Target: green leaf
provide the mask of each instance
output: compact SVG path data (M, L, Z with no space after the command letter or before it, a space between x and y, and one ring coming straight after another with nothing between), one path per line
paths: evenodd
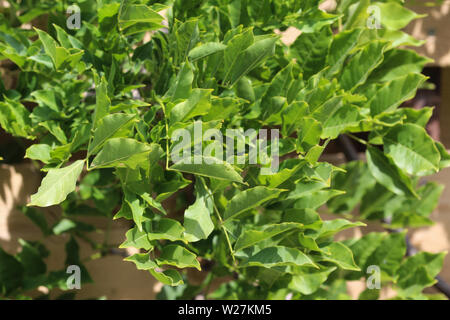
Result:
M16 101L11 100L5 97L5 101L0 103L0 126L7 132L15 136L30 139L34 138L31 132L31 125L30 114L28 110L20 103Z
M435 144L440 153L441 159L439 166L440 169L446 168L446 167L450 166L450 155L447 151L443 144L437 141L435 141Z
M102 6L97 9L98 19L101 24L104 19L105 19L113 17L118 13L120 7L120 3L111 3L109 4L103 4Z
M123 201L120 209L114 216L113 218L114 220L122 218L124 218L128 220L132 220L133 219L131 210L128 204L124 201Z
M143 226L144 229L147 233L149 240L163 240L163 239L171 241L181 241L186 242L184 235L185 230L183 226L177 221L173 219L162 218L157 221L145 222Z
M108 114L111 104L110 98L108 96L108 84L104 76L103 78L102 76L100 84L97 86L96 91L96 103L95 110L93 116L93 128L96 128L100 120Z
M317 163L317 162L325 149L328 140L322 145L317 145L313 147L309 150L305 156L305 160L309 162L307 163L313 164Z
M288 166L283 168L277 172L273 174L269 175L259 175L258 179L261 184L273 188L277 187L292 180L297 178L298 174L302 167L306 165L306 161L298 160L292 166Z
M362 0L355 2L354 1L348 2L342 2L342 8L340 10L344 11L348 10L348 15L346 23L344 25L344 30L348 30L362 25L366 25L369 12L368 13L368 8L370 4L370 0Z
M301 128L304 126L299 126L299 122L303 120L303 118L307 115L308 111L308 104L302 100L301 102L295 101L284 109L283 109L281 114L282 122L282 135L288 136L299 127Z
M267 225L259 229L250 230L246 230L240 235L235 244L234 250L237 251L247 248L267 239L272 238L277 235L291 230L297 229L301 229L303 225L299 223L286 222L286 223L275 224Z
M399 285L406 277L410 277L413 273L413 269L415 269L423 266L426 270L429 275L434 278L438 275L441 270L444 260L446 253L437 253L437 254L425 252L421 252L409 257L404 261L403 261L397 272L398 279L400 280Z
M74 221L67 219L62 219L53 226L52 231L54 234L58 235L73 229L76 228L76 224Z
M142 231L142 223L144 219L143 215L144 215L145 208L139 199L136 194L127 189L124 189L124 199L125 201L128 205L131 210L133 220L140 231Z
M174 43L176 52L177 53L175 61L178 63L185 61L189 53L195 46L199 40L199 33L200 33L198 25L199 22L198 19L192 19L182 23L175 21L172 33L175 39Z
M354 55L343 69L340 79L340 84L343 89L352 91L364 83L370 74L383 60L383 53L387 46L386 42L378 41L371 41L364 48Z
M134 34L140 32L155 30L163 28L162 22L164 19L162 16L148 6L141 4L133 4L125 2L127 3L122 5L119 12L118 20L120 29L123 34L128 35Z
M193 89L188 99L184 101L179 103L172 108L170 112L169 118L171 123L180 122L188 120L196 116L203 115L207 114L211 106L211 89Z
M184 62L182 65L174 83L170 87L164 96L165 97L171 97L171 100L174 101L178 99L185 99L189 98L189 96L192 90L192 84L194 76L191 64L188 62Z
M244 102L244 100L236 98L227 97L223 98L212 98L211 102L212 106L207 115L203 116L203 121L216 121L226 119L239 112L241 106Z
M381 24L389 29L398 30L403 28L409 24L412 20L426 16L418 14L406 8L400 4L395 2L389 2L385 3L377 2L372 5L379 7L380 11Z
M300 274L293 275L291 282L289 284L289 289L300 292L305 295L309 295L313 293L318 290L323 283L327 280L329 275L337 268L335 266L324 271L304 272Z
M344 104L343 106L332 113L330 117L322 124L323 128L323 131L320 138L324 139L329 138L333 139L337 138L339 134L343 133L347 128L357 126L363 118L360 114L359 108L353 105Z
M259 251L255 254L249 257L248 261L240 266L256 266L269 268L281 266L308 266L318 268L316 264L306 255L298 249L281 246L274 246L265 248Z
M65 200L68 194L75 190L76 182L84 167L84 160L78 160L70 165L63 168L55 169L50 169L47 175L42 181L37 193L31 196L31 201L27 206L36 206L45 207L58 204Z
M397 30L391 30L383 28L382 29L378 29L376 30L379 37L392 42L391 46L395 48L395 47L404 46L419 46L423 45L425 41L423 40L418 40L416 39L412 36L404 32Z
M224 42L227 46L224 52L224 65L226 72L224 79L227 79L230 75L232 69L237 62L240 55L244 50L254 43L254 37L253 33L252 28L249 28L242 30L242 27L239 27L234 30L238 34L236 34L230 39L226 40L226 37Z
M188 57L192 62L193 62L219 52L224 51L227 47L227 46L221 43L215 42L208 42L193 49L189 52Z
M52 228L52 232L57 235L67 232L73 231L80 232L91 232L96 230L96 229L93 225L81 222L82 221L76 221L70 220L66 218L63 218L63 219L56 223Z
M317 7L313 7L302 14L299 18L292 21L292 26L298 29L304 33L309 33L318 32L325 26L333 24L337 20L338 20L340 16L331 14L324 11Z
M181 268L193 267L200 271L201 271L200 264L196 258L196 255L189 251L183 247L178 245L168 245L164 246L159 257L157 259L158 265L170 265L175 266Z
M331 67L327 72L328 75L332 75L341 69L342 65L349 54L358 43L359 38L363 30L359 28L341 32L334 36L330 46L329 53L327 57L327 64Z
M379 245L376 249L370 256L367 260L365 266L376 265L380 267L381 271L385 273L390 276L394 276L406 252L405 232L401 232L397 233L392 233L386 236Z
M311 148L315 146L319 143L322 132L322 125L316 120L312 118L308 117L303 117L299 122L299 128L297 132L297 136L296 147L297 151L303 153L308 152Z
M389 190L394 193L400 195L406 195L415 197L417 196L415 192L412 187L410 179L402 172L398 168L393 161L376 148L372 147L368 147L366 153L367 161L369 169L375 179Z
M424 128L414 124L407 124L403 125L398 125L389 130L383 138L385 153L391 156L395 164L401 169L412 175L423 175L428 174L430 171L435 172L439 171L440 154L434 143L434 141L429 137Z
M264 61L268 57L274 53L275 44L279 37L270 37L257 41L239 54L229 72L229 76L225 81L229 82L229 86L233 86L241 77L246 75Z
M296 59L303 71L303 75L304 79L308 79L312 76L320 71L324 68L328 51L332 38L332 33L329 27L326 27L319 31L314 33L302 33L289 48L289 52L292 57Z
M170 269L163 271L157 271L157 269L150 269L149 272L158 280L164 284L172 286L175 286L180 285L184 283L181 276L178 271L171 269Z
M251 189L248 189L235 195L228 203L224 213L224 219L226 220L235 218L239 215L243 213L260 205L265 202L278 197L278 196L283 190L258 186Z
M39 123L39 126L41 126L47 129L60 143L64 145L68 143L67 138L64 132L60 126L60 124L55 121L49 120L51 121L46 121Z
M185 230L181 224L177 221L172 219L163 218L156 221L146 221L142 222L142 231L137 226L127 231L126 236L127 239L119 246L122 248L127 248L131 247L140 248L146 250L152 250L153 244L150 242L154 240L186 241L183 234Z
M98 168L119 167L126 166L133 169L149 161L149 154L153 152L157 149L157 145L151 144L151 145L139 142L134 139L126 138L112 138L107 141L104 146L91 163L90 169Z
M426 77L420 74L411 73L383 84L374 95L372 99L368 102L371 115L374 116L384 112L393 111L403 102L414 97L416 91L421 84L425 81Z
M404 117L404 123L412 123L420 126L424 128L425 128L433 114L433 108L429 107L424 107L420 109L416 110L418 109L409 108L403 107L405 108L401 108L395 113L397 114Z
M94 131L94 135L92 140L89 144L88 150L88 154L95 154L104 144L108 139L112 138L121 137L125 137L129 134L131 125L135 119L135 115L118 113L114 114L107 115L99 121L98 128Z
M300 197L295 203L294 207L300 209L306 209L308 208L315 209L319 207L334 197L344 193L343 191L330 189L328 190L322 190L312 191L308 196L304 197ZM294 197L300 196L299 194L290 196Z
M146 270L153 269L158 267L156 263L150 259L150 257L148 253L143 253L141 254L135 254L124 259L124 261L129 261L135 263L136 267L140 270Z
M56 71L60 68L66 59L69 53L65 48L59 47L57 42L49 35L45 32L39 29L34 28L38 35L44 47L46 54L50 56L54 65Z
M276 114L280 111L278 101L282 101L282 105L284 105L284 99L278 100L282 97L287 96L288 90L290 85L294 79L292 74L292 70L294 65L293 63L289 63L286 67L280 70L273 78L264 94L261 99L261 105L263 109L261 114L262 119L267 119L272 115Z
M26 151L25 157L34 160L38 160L42 162L47 164L52 160L51 153L52 148L49 145L45 144L32 144Z
M148 251L153 249L153 245L152 245L148 236L147 230L144 230L146 229L140 231L137 227L134 227L126 232L126 240L118 247L121 248L126 248L133 247L139 249L143 249L147 251Z
M422 295L422 290L435 284L438 281L429 275L424 267L420 267L415 269L413 273L414 277L410 277L402 282L396 290L399 298L420 299L425 300L423 293Z
M385 52L383 61L369 77L368 81L381 82L391 81L397 78L413 73L420 74L424 66L432 61L431 59L420 56L415 51L407 50L393 49Z
M303 224L305 229L317 230L321 228L323 223L319 215L315 210L309 209L287 209L283 217L283 222L297 222Z
M330 186L322 181L310 180L301 180L296 183L295 187L296 188L289 192L289 193L286 199L290 199L295 200L305 197L309 197L313 195L313 193L319 190L329 187Z
M360 269L355 263L352 252L349 248L340 242L334 242L324 247L321 247L322 250L326 250L329 254L322 254L318 261L324 261L331 262L343 269L348 270L356 271L360 271Z
M75 38L70 35L63 29L54 23L52 25L55 29L57 33L57 39L58 41L64 48L69 49L73 48L82 49L83 47L82 43Z
M421 293L423 289L434 284L437 281L433 278L437 276L441 269L444 261L445 253L434 254L425 252L419 252L403 261L402 263L396 272L397 281L397 285L401 290L398 295L409 297L413 297Z
M410 200L412 203L412 210L423 216L429 216L436 207L438 206L440 197L445 186L437 184L433 182L429 182L424 185L418 189L418 193L420 197L420 200L414 199Z
M368 266L367 261L369 258L375 251L381 243L386 237L388 233L371 232L356 240L348 245L352 252L356 263L362 269L362 273L366 271L366 267ZM350 275L350 278L355 280L361 278L362 274L360 273L355 273Z
M216 158L202 156L201 159L202 159L200 164L190 163L183 163L183 161L178 162L171 166L170 169L202 176L213 178L221 180L225 180L243 183L242 178L229 163L219 160Z
M167 215L167 213L163 206L162 207L161 203L154 199L146 192L142 193L139 193L139 196L149 205L153 208L157 209L160 212L166 215Z
M339 172L333 177L332 188L345 191L345 194L333 198L327 203L327 207L334 213L338 213L351 212L361 200L364 195L366 194L367 190L373 188L376 182L368 169L367 164L361 161L354 161L348 163L342 167L347 172Z
M367 225L361 222L352 222L345 219L335 219L331 220L323 221L323 222L320 228L316 230L311 230L306 234L314 239L322 239L330 237L346 229L361 226L365 226Z
M203 239L207 239L208 237L214 229L214 225L211 218L213 211L213 197L208 193L207 188L204 182L201 178L198 178L195 188L196 188L196 199L194 203L185 210L184 215L184 224L185 232L184 236L188 242L195 242Z
M317 243L313 237L308 236L302 233L299 233L298 236L298 240L301 245L302 246L306 249L313 251L319 252L323 252L324 251L320 248L319 247Z

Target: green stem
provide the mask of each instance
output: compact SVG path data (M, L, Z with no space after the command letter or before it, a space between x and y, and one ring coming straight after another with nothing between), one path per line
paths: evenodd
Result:
M162 107L164 115L165 126L166 132L166 170L171 170L169 167L169 129L167 119L167 115L166 110L164 104L160 101L157 102L160 103Z
M364 145L371 145L371 144L364 140L357 137L352 134L348 133L346 133L346 135L358 142Z

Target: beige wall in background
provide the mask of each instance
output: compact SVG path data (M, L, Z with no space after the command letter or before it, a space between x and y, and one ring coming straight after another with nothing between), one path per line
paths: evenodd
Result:
M440 137L441 142L448 148L450 148L450 67L441 68L441 100L439 110ZM450 27L449 32L450 34Z
M444 0L441 5L433 6L426 6L426 3L433 3L433 1L423 0L407 0L406 2L408 7L412 10L420 14L427 14L427 16L413 21L405 28L405 31L420 40L426 40L426 43L422 46L416 49L417 52L433 59L435 65L446 67L450 66L450 0Z

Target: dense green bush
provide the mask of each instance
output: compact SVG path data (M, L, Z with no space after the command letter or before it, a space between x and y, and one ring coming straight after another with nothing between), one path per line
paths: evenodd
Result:
M80 29L68 29L65 1L10 1L0 14L0 60L10 60L20 71L16 84L10 89L0 83L0 126L11 135L34 142L26 151L26 158L42 163L43 182L23 212L39 226L46 237L64 234L68 240L66 265L82 265L76 241L87 240L102 256L111 251L111 244L93 242L89 235L95 228L78 220L80 216L93 215L127 219L134 224L120 248L137 247L141 253L125 258L166 285L159 298L192 298L201 293L209 298L256 299L347 299L346 281L372 277L371 266L380 270L381 286L393 286L399 299L428 299L422 290L434 284L443 262L443 254L420 253L406 258L405 232L369 233L360 239L334 240L336 232L372 221L390 224L390 228L407 228L432 224L428 217L438 202L442 187L432 183L422 183L421 177L432 174L449 164L450 157L443 146L429 137L424 129L433 109L397 108L427 81L420 71L430 60L402 47L422 44L400 30L419 16L403 7L402 1L338 1L337 7L327 13L319 9L319 0L239 0L169 1L163 4L152 1L74 1L81 9ZM66 270L47 272L43 259L49 254L39 242L22 242L22 251L14 257L0 250L0 295L14 299L39 286L66 288ZM195 135L199 128L205 133L209 129L220 129L224 136L228 129L270 129L271 136L244 140L248 152L238 153L233 163L217 160L226 140L202 139ZM352 161L340 167L318 160L330 142L344 133L364 146L367 161ZM170 155L178 155L177 129L184 129L194 137L187 146L216 152L200 155L194 163L175 162ZM203 269L208 274L202 286L190 285L185 268ZM60 205L62 218L50 227L40 207ZM276 34L293 25L303 33L290 45L284 44ZM317 210L325 205L328 211L343 216L332 220L322 220ZM214 292L208 292L212 280L226 276L228 280ZM377 299L380 289L365 289L360 298ZM251 149L258 144L258 163L251 163ZM91 281L87 271L82 267L83 281ZM28 25L44 21L39 30ZM278 148L280 161L278 166L274 156ZM159 12L165 10L168 26Z

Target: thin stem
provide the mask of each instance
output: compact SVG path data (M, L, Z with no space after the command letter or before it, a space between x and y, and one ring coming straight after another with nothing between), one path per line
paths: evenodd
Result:
M169 167L169 129L168 125L167 118L166 110L164 104L160 101L158 101L162 107L164 115L165 126L166 132L166 170L171 170Z
M371 144L366 141L357 137L352 134L348 133L345 134L350 137L356 141L364 145L369 145Z

